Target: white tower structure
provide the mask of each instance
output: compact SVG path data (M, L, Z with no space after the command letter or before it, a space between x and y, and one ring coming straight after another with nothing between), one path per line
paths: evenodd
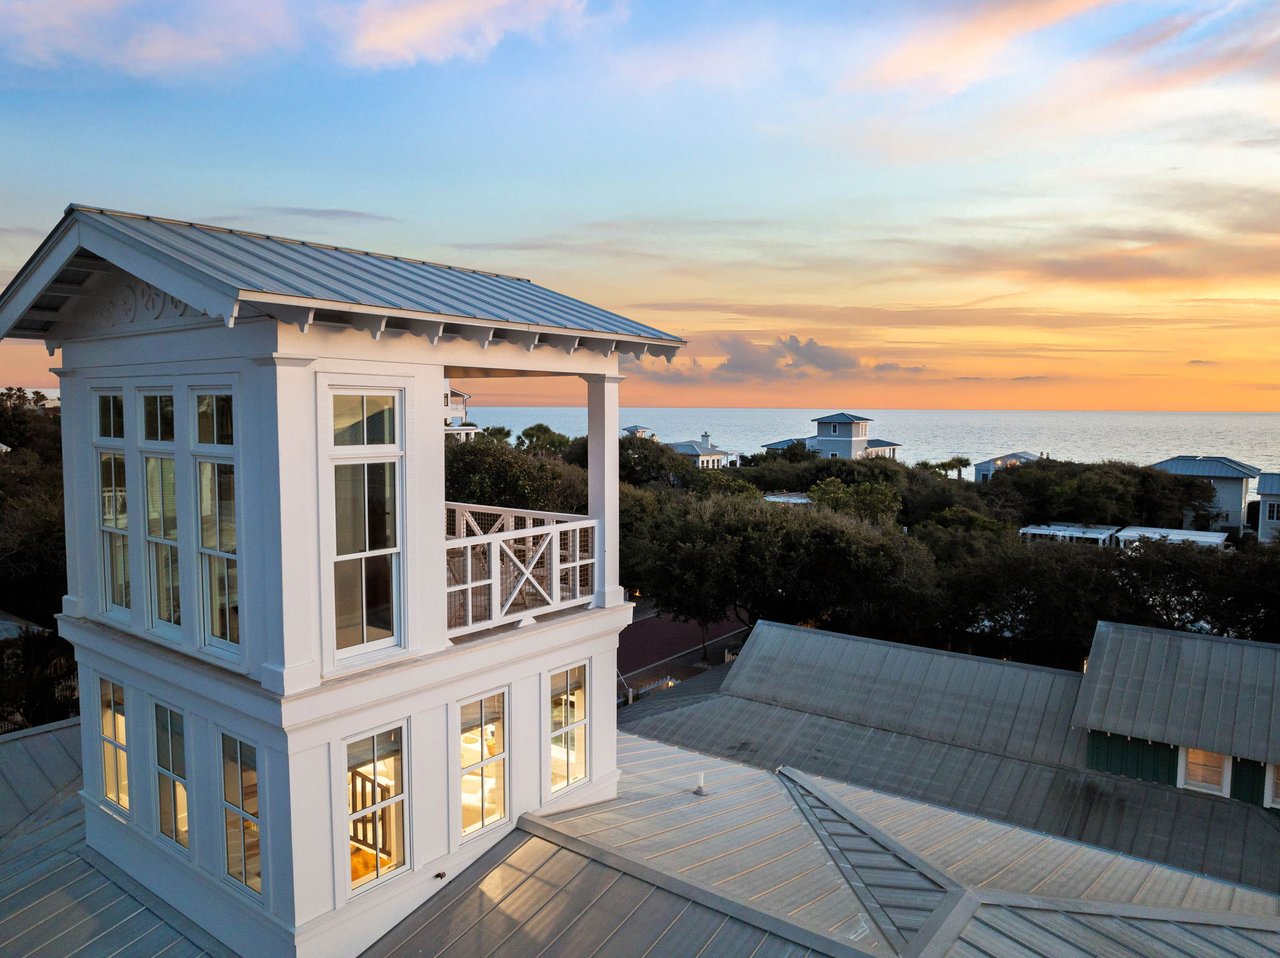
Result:
M672 356L680 339L515 278L157 218L73 206L0 297L0 332L60 349L68 575L60 632L75 645L80 677L87 843L237 952L255 956L348 956L360 952L510 830L523 812L598 802L615 796L615 679L617 634L632 618L618 582L617 435L620 354ZM589 407L589 513L584 517L445 501L444 439L448 381L491 376L577 376L585 380Z

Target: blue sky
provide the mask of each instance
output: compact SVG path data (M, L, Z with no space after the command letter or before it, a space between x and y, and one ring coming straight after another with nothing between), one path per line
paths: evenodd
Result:
M778 404L780 389L797 388L796 405L1276 409L1279 346L1271 335L1280 298L1276 213L1280 213L1280 12L1273 3L1068 0L877 3L595 2L591 0L223 0L0 0L0 280L13 273L71 200L369 248L524 275L690 338L687 354L670 367L633 366L625 398L634 404ZM0 373L29 385L48 384L45 358L22 346L0 345Z

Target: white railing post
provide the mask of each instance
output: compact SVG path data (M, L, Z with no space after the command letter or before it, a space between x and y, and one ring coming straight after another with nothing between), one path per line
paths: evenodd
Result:
M618 446L619 438L619 385L624 377L615 375L594 374L581 377L586 381L588 389L588 430L589 516L598 523L595 539L595 585L594 604L598 607L615 606L625 599L619 583L619 532L618 493L619 471Z

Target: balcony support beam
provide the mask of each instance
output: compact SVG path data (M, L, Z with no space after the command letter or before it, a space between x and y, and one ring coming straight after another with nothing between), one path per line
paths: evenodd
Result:
M619 470L619 385L624 377L618 375L593 374L583 376L588 388L588 437L589 515L599 523L598 534L594 607L610 607L623 603L625 596L619 582L619 515L618 492Z

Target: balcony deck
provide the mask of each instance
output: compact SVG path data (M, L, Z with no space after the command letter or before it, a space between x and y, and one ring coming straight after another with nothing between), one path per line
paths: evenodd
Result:
M527 624L541 616L592 603L597 589L599 521L578 515L446 502L447 634L451 639L510 623Z

